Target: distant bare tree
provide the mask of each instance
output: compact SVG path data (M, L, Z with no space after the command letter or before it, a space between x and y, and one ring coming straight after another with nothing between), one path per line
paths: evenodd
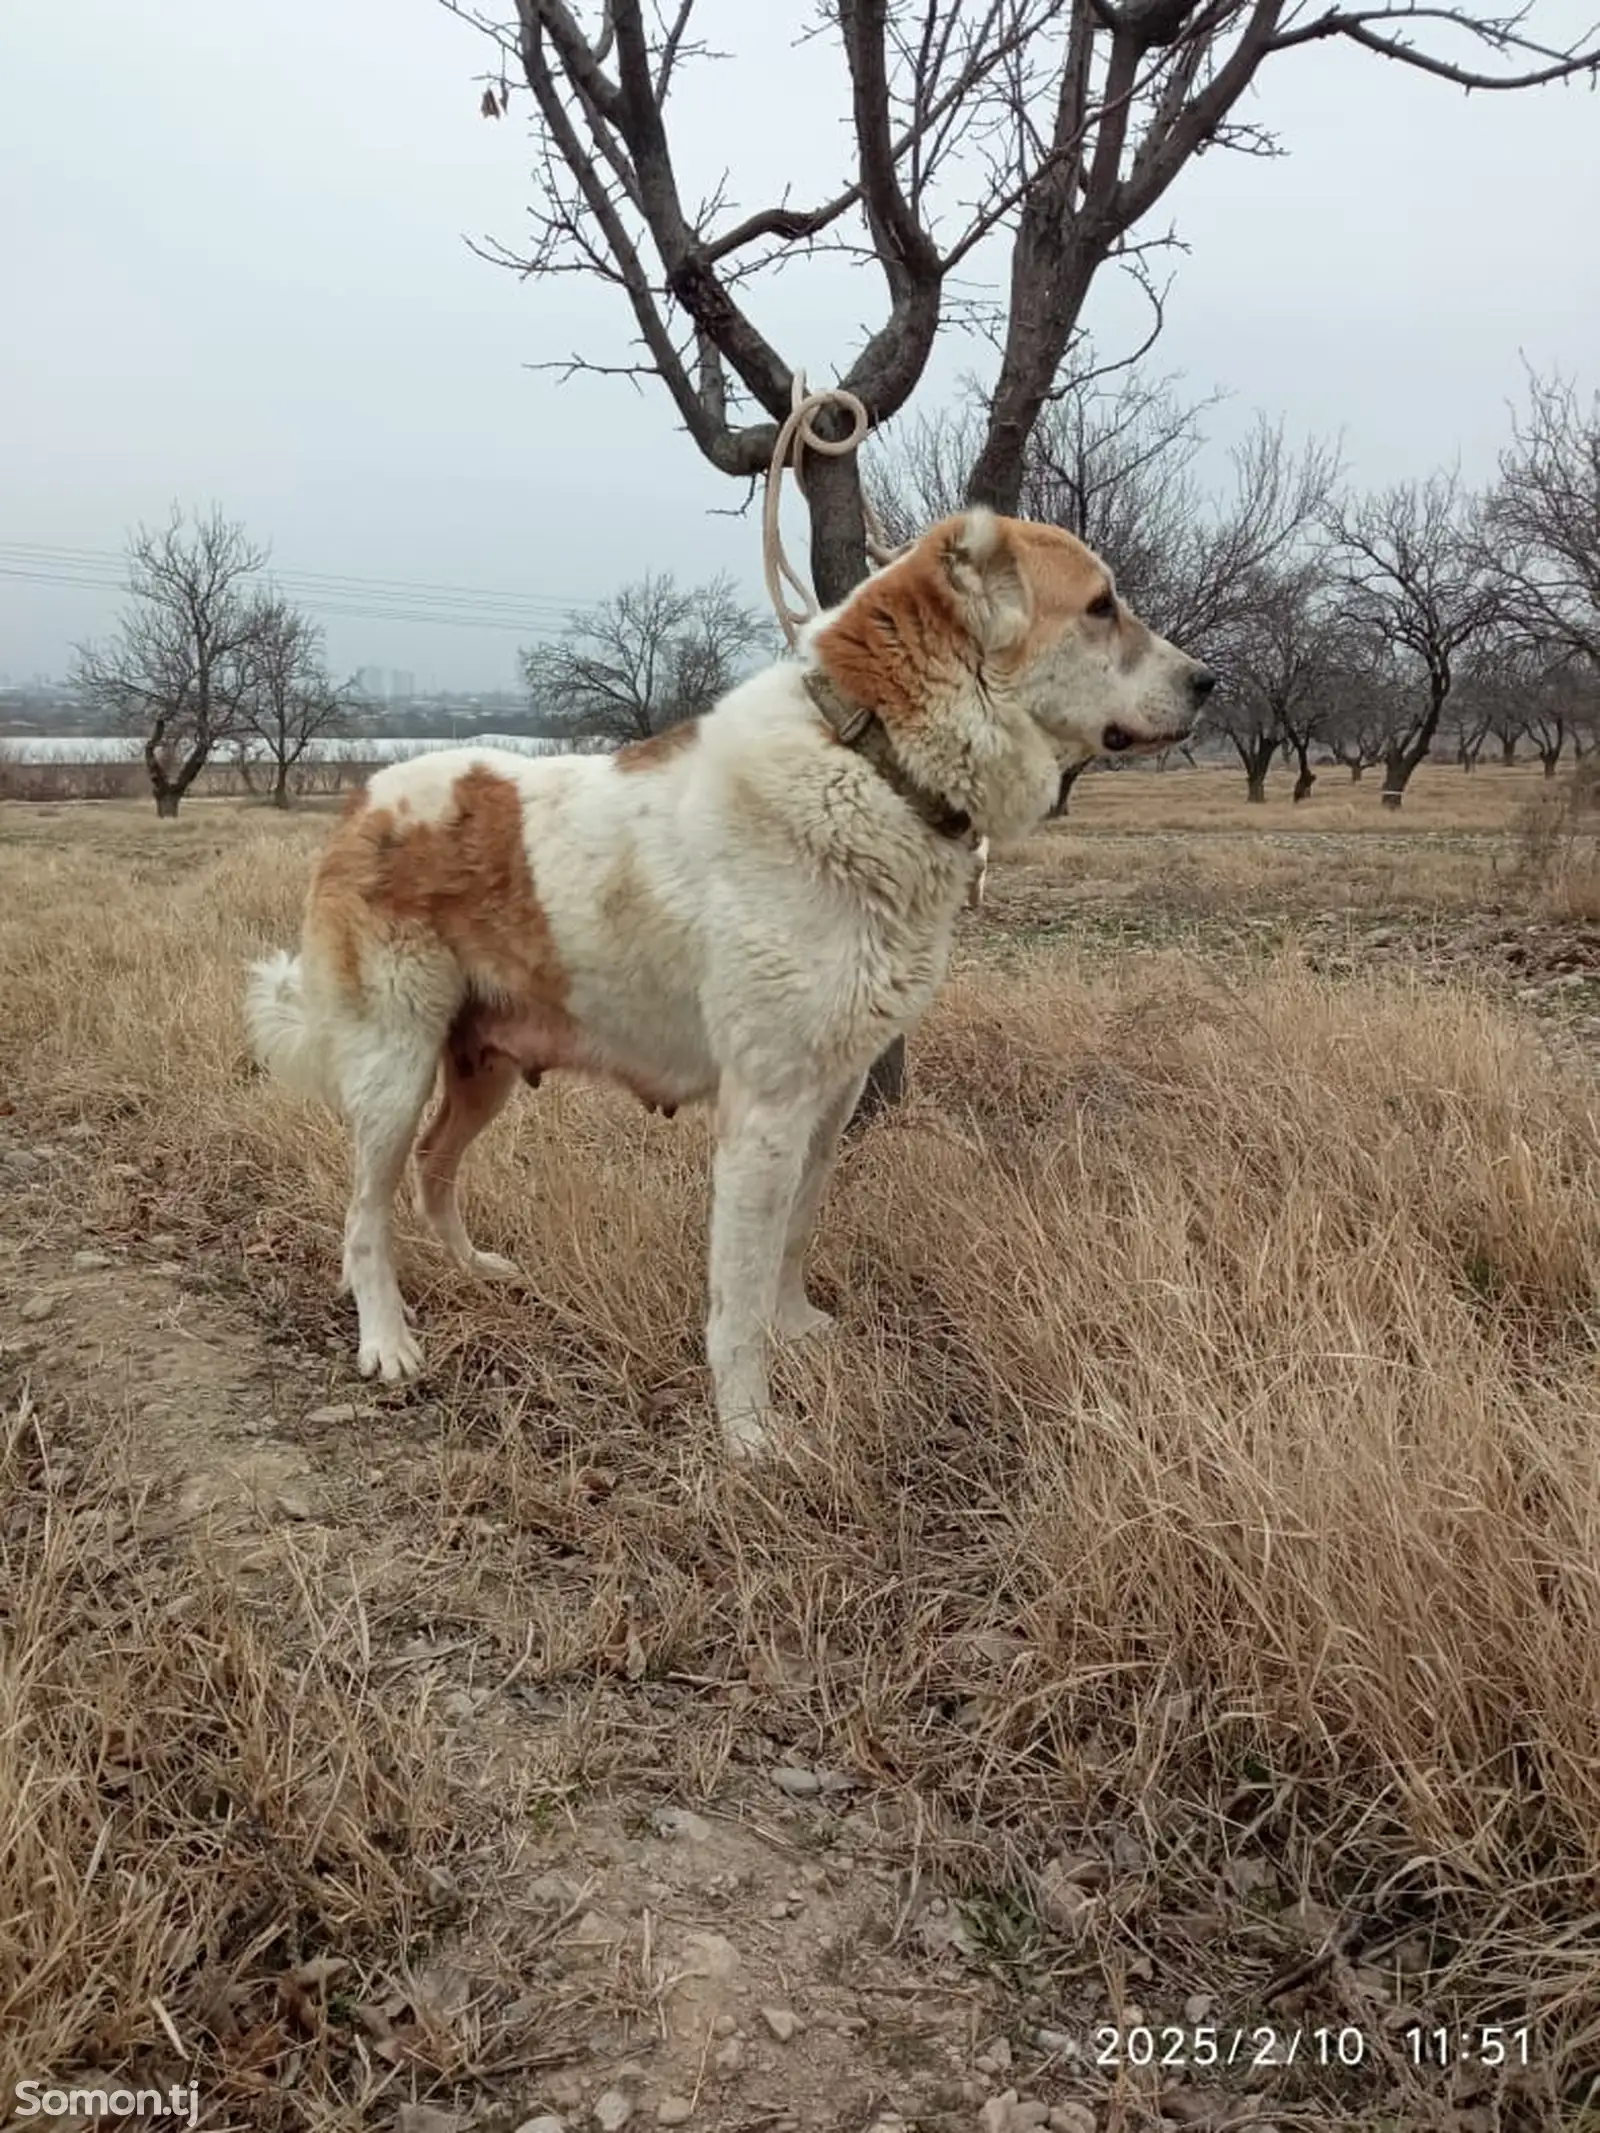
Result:
M1350 772L1351 782L1360 782L1366 770L1384 761L1391 737L1405 715L1406 687L1393 646L1373 628L1336 606L1330 619L1332 638L1330 665L1317 688L1319 736L1335 761Z
M670 574L649 577L628 586L590 611L573 614L563 636L529 648L521 658L532 705L552 732L623 742L644 739L679 721L703 713L733 684L749 655L771 643L771 626L736 599L731 582L724 577L696 587L680 588Z
M73 678L84 701L118 727L142 737L143 754L159 816L176 817L181 801L215 749L239 731L248 687L248 662L258 617L249 582L265 567L267 552L250 541L241 525L227 520L215 509L190 523L175 505L165 529L138 528L127 550L129 602L109 643L81 645L76 649Z
M1507 704L1490 715L1489 730L1499 745L1501 767L1512 767L1516 763L1518 742L1527 734L1526 714L1520 706Z
M1584 408L1574 387L1558 377L1542 379L1534 373L1529 380L1529 409L1516 421L1513 447L1501 456L1499 478L1488 499L1486 522L1493 544L1493 558L1505 581L1508 601L1527 631L1560 644L1592 662L1600 662L1600 394Z
M1404 485L1338 508L1330 523L1346 588L1346 615L1384 640L1404 683L1384 752L1385 774L1382 805L1399 809L1410 777L1430 751L1463 654L1485 637L1501 612L1501 601L1485 565L1476 505L1451 474Z
M275 808L289 807L291 775L313 743L349 733L357 702L352 684L336 685L326 672L321 628L275 593L258 594L248 615L240 715L240 768L248 788L254 742L264 748L270 769L270 799Z
M1553 658L1540 656L1539 648L1530 644L1524 655L1522 693L1524 728L1541 762L1545 778L1554 778L1564 752L1569 748L1575 760L1580 760L1593 744L1600 725L1600 669L1582 653L1568 648Z
M1249 801L1264 802L1266 776L1279 751L1296 759L1295 803L1308 798L1315 783L1309 752L1322 733L1329 703L1328 684L1336 663L1334 628L1328 610L1328 583L1321 560L1308 556L1285 568L1261 567L1239 588L1234 618L1211 656L1223 679L1219 707L1210 722L1230 739L1245 769Z

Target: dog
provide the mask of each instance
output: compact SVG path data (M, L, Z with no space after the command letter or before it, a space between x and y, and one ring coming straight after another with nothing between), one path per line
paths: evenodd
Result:
M705 1347L726 1452L755 1457L770 1442L769 1340L808 1337L833 1323L805 1295L803 1260L838 1144L872 1061L923 1014L938 988L981 851L1032 831L1053 811L1064 772L1097 754L1157 750L1189 735L1214 676L1127 611L1103 562L1067 532L974 509L946 519L803 632L797 654L738 684L708 713L605 756L528 757L469 746L384 767L352 798L313 875L299 950L251 966L245 1018L256 1059L288 1083L340 1106L354 1135L354 1178L344 1233L343 1278L359 1317L358 1371L397 1382L423 1366L392 1261L391 1204L415 1142L418 1210L461 1266L495 1280L518 1271L469 1237L456 1200L461 1158L521 1080L564 1069L612 1078L659 1108L714 1102L716 1131Z

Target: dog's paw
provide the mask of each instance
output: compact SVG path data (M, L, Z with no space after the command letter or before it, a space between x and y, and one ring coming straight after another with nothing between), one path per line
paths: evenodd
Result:
M359 1346L357 1364L359 1373L364 1379L379 1375L385 1383L398 1383L417 1377L423 1369L423 1355L419 1344L404 1323L384 1334L362 1339Z
M752 1463L765 1457L772 1447L772 1437L767 1424L770 1417L747 1410L724 1418L721 1427L724 1450L730 1460L739 1463Z
M802 1296L794 1300L780 1304L773 1320L773 1331L780 1339L791 1342L812 1338L826 1337L837 1331L837 1320L829 1313L815 1306Z

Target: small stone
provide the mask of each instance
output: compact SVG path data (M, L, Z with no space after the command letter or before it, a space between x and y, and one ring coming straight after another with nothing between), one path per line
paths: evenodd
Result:
M712 1825L703 1817L689 1810L675 1807L665 1807L656 1816L656 1825L662 1835L688 1842L701 1843L709 1841L713 1834Z
M515 2129L515 2133L566 2133L565 2122L554 2113L542 2113L523 2122Z
M1055 2107L1050 2111L1047 2123L1051 2133L1096 2133L1096 2117L1094 2111L1086 2105L1076 2102L1069 2102Z
M1190 1996L1185 2000L1183 2009L1186 2021L1191 2024L1201 2024L1211 2012L1215 2004L1214 1994L1198 1993Z
M798 2034L802 2026L800 2019L792 2010L779 2006L764 2006L761 2010L763 2019L771 2033L780 2043L788 2043Z
M712 2025L713 2033L719 2038L733 2037L737 2033L738 2025L736 2019L730 2014L723 2013L716 2016Z
M684 2124L693 2116L695 2107L690 2099L675 2095L663 2098L656 2109L657 2122L664 2126L676 2126Z
M396 2119L396 2133L459 2133L465 2122L461 2115L426 2104L412 2102L400 2104Z
M1034 2042L1040 2050L1054 2056L1071 2058L1077 2055L1078 2041L1072 2034L1057 2029L1045 2027L1034 2032Z
M1058 1865L1053 1864L1040 1876L1039 1907L1046 1922L1056 1930L1076 1938L1086 1934L1099 1909L1099 1900L1076 1879L1060 1870Z
M286 1481L278 1493L278 1508L286 1518L311 1518L315 1516L315 1509L310 1498L297 1481Z
M983 2133L1027 2133L1046 2124L1050 2107L1041 2101L1021 2102L1015 2089L1007 2089L1002 2095L992 2098L982 2106L978 2116Z
M311 1411L305 1418L308 1423L319 1425L336 1425L354 1423L358 1417L358 1410L354 1403L332 1403Z
M87 1272L108 1268L116 1263L111 1255L99 1250L79 1250L72 1255L71 1264L74 1271Z
M592 2107L592 2115L604 2133L618 2133L631 2117L634 2109L633 2100L624 2088L612 2087L602 2092Z
M19 1315L22 1320L35 1323L48 1319L54 1312L57 1306L57 1298L41 1291L31 1297L21 1306Z
M771 1773L772 1781L778 1789L793 1798L807 1798L817 1796L822 1790L822 1780L814 1770L791 1766L781 1766Z
M735 2036L717 2050L713 2056L713 2065L719 2073L732 2074L742 2070L746 2056L746 2045L743 2039Z
M774 1921L783 1921L788 1919L790 1915L790 1907L788 1901L778 1901L770 1906L769 1917Z

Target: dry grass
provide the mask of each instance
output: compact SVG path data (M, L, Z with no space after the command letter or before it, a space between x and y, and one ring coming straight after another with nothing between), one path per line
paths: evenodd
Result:
M1188 954L1027 948L1005 962L970 951L915 1050L914 1102L849 1153L824 1220L815 1283L847 1329L833 1354L785 1365L799 1429L791 1459L753 1477L720 1468L699 1385L704 1126L648 1120L613 1095L556 1085L514 1108L469 1167L468 1220L531 1271L528 1297L466 1287L410 1232L403 1267L435 1365L431 1393L351 1433L353 1470L410 1431L365 1511L404 1535L416 1563L407 1616L466 1626L552 1693L618 1685L550 1750L563 1782L710 1791L749 1732L859 1771L903 1805L906 1859L962 1881L980 1918L1022 1915L1053 1852L1121 1843L1122 1879L1075 1953L1024 1937L1031 1963L1119 1965L1151 1949L1166 1981L1206 1963L1248 1997L1276 1965L1281 1907L1307 1900L1349 1927L1369 1968L1404 1940L1423 1965L1405 1989L1427 2021L1538 2022L1535 2112L1600 2072L1600 1461L1600 1136L1592 1082L1479 992L1369 976L1330 983L1285 954L1235 982ZM7 1453L26 1514L4 1543L1 1972L30 1979L6 2007L7 2046L37 2065L161 2046L150 2003L206 2035L217 1968L240 1981L336 1946L359 1967L440 1921L431 1871L470 1839L427 1712L397 1703L372 1665L373 1631L310 1565L287 1612L123 1547L116 1475L101 1462L45 1489L31 1422L19 1409ZM349 1341L333 1289L345 1167L341 1132L246 1070L236 1007L245 957L292 937L315 828L214 811L171 828L68 813L0 858L4 1076L40 1133L90 1122L95 1235L168 1230L279 1339ZM1169 853L1139 847L1143 819L1116 825L1129 902L1160 893ZM629 1696L678 1679L698 1685L665 1725ZM353 2059L324 2071L355 2124L363 2095ZM1405 865L1418 898L1433 861L1426 838ZM56 1925L28 1915L40 1887L57 1892Z
M1502 834L1515 814L1553 784L1566 784L1572 773L1567 765L1553 782L1545 780L1540 765L1524 762L1508 767L1485 763L1469 774L1446 762L1429 761L1414 774L1399 812L1384 811L1380 803L1382 770L1368 770L1358 783L1341 767L1319 769L1313 795L1299 806L1292 802L1292 777L1279 768L1270 775L1263 804L1248 803L1242 771L1232 764L1091 774L1076 784L1070 805L1075 828L1085 835L1166 829L1194 838L1220 831L1260 836L1286 832L1303 835Z

